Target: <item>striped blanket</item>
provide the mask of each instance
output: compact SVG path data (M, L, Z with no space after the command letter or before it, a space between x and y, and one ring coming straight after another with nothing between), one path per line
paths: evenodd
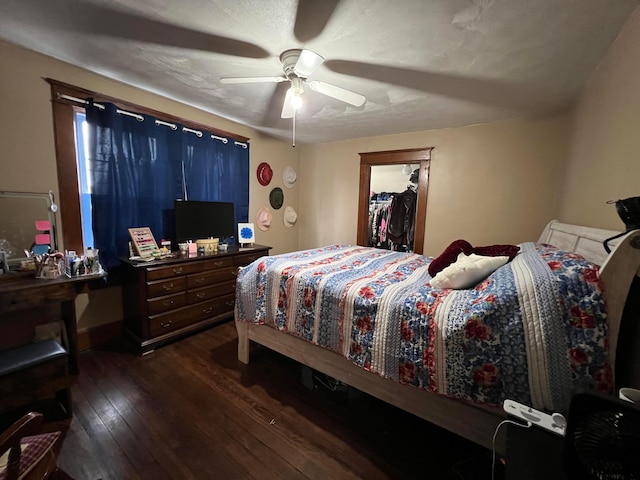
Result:
M454 398L498 406L507 398L538 408L566 412L573 389L579 387L608 392L613 388L607 349L607 326L604 302L599 285L598 268L581 257L544 244L522 243L520 252L513 261L501 267L474 288L463 290L431 288L427 267L432 258L419 255L355 246L337 245L261 258L241 270L238 279L235 319L269 325L339 353L361 367L385 377Z

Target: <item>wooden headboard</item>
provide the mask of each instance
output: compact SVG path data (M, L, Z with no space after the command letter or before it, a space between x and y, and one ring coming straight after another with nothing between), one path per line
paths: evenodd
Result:
M613 365L619 363L622 368L615 371L619 377L623 371L624 377L615 379L618 386L628 386L640 388L640 328L633 328L636 337L622 339L631 345L624 350L628 358L617 358L619 336L624 308L628 298L631 284L636 275L640 276L640 230L635 230L607 243L612 253L607 253L603 245L604 240L620 233L615 231L567 224L552 220L546 227L540 237L539 242L550 244L566 251L572 251L581 255L590 261L600 266L600 276L604 289L603 293L607 303L607 312L609 324L609 339ZM628 318L625 322L639 322L638 318Z
M563 223L556 220L551 220L546 226L540 237L539 242L553 245L562 250L578 253L588 260L600 266L602 266L608 255L603 245L603 241L620 233L615 231L569 224ZM611 249L620 242L619 238L608 243Z

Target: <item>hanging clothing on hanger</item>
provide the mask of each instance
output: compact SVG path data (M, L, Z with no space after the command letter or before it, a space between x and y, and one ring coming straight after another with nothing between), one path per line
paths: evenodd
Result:
M403 192L393 197L387 221L387 237L393 244L394 250L403 251L413 251L413 244L415 232L415 215L417 196L416 191L410 186Z
M391 243L387 238L387 229L388 217L392 200L397 193L385 192L373 193L370 198L369 211L369 227L368 246L386 249L391 249Z
M371 199L369 209L369 227L368 246L389 249L391 244L387 241L386 234L388 212L391 204L391 199L393 194L385 193L384 196L384 200Z

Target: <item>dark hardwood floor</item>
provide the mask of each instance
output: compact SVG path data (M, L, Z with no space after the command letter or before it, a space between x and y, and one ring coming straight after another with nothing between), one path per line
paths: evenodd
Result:
M71 421L46 423L48 430L61 428L65 433L58 464L76 479L351 479L491 479L491 452L357 391L331 391L320 384L312 391L301 383L301 365L260 346L252 351L251 364L245 367L237 361L235 327L231 321L167 345L144 357L137 356L125 345L110 346L82 353L79 360L81 372L73 388L74 415Z

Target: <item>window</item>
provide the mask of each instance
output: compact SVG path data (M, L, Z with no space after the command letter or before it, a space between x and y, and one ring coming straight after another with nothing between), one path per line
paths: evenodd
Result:
M91 181L89 172L90 166L88 160L88 125L86 121L86 112L77 110L74 116L76 152L76 158L78 174L78 184L80 207L81 227L83 243L83 251L94 247L94 239L92 225L91 196Z
M225 137L238 145L246 144L248 138L218 130L122 101L57 81L48 79L51 86L58 176L60 195L60 215L62 230L61 234L65 248L69 250L83 251L86 247L93 246L91 221L92 217L90 197L92 192L91 172L86 163L86 132L83 128L85 118L84 99L93 98L95 102L112 102L120 109L153 116L162 123L179 124L192 132L203 131L218 138ZM241 187L246 190L247 205L243 215L248 215L248 157L247 166L243 171L246 179Z

